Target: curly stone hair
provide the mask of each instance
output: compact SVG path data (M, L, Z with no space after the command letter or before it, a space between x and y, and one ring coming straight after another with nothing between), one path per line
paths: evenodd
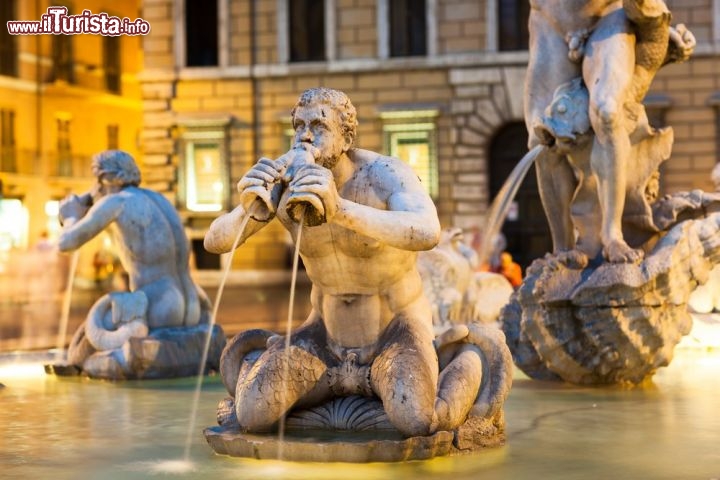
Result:
M341 123L341 129L344 135L348 135L351 139L351 145L355 141L358 123L356 110L349 98L345 93L341 91L323 87L319 87L306 90L301 94L297 102L291 112L291 116L294 118L296 110L300 107L304 107L313 104L325 104L336 110L339 115Z
M92 169L93 175L99 179L102 175L107 175L112 179L125 186L129 185L138 186L141 180L141 175L136 163L132 156L125 151L117 150L107 150L94 155L92 163Z

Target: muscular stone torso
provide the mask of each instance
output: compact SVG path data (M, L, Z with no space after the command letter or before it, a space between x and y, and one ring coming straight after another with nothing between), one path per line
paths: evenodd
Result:
M312 227L303 227L300 250L307 273L313 284L312 301L313 308L322 318L331 340L338 345L346 348L365 347L374 345L391 320L399 313L410 309L423 300L421 280L415 265L416 253L395 248L331 222ZM387 199L382 190L368 185L378 185L369 178L375 173L369 165L361 165L350 179L339 189L341 197L379 209L387 209ZM297 240L297 224L291 221L286 212L287 192L279 203L278 218Z
M113 223L108 226L108 230L112 236L121 261L131 278L131 284L135 287L140 287L164 277L176 278L178 267L176 263L176 246L169 221L163 214L159 207L153 203L150 196L140 188L130 187L117 194L122 197L124 204L122 211Z

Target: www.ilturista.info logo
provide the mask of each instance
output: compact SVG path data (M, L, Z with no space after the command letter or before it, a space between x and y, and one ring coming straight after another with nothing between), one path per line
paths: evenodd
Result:
M150 23L140 18L132 21L126 17L122 18L110 16L106 13L93 14L90 10L85 10L79 15L68 15L67 7L57 6L47 8L47 13L42 15L40 21L7 21L8 34L15 35L30 35L51 34L60 35L91 34L107 36L134 35L147 35L150 31Z

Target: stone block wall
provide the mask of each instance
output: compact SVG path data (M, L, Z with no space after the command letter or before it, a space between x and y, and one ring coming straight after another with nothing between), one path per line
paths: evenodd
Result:
M141 18L150 23L152 34L142 38L142 45L144 60L144 69L149 70L172 70L175 66L174 47L176 26L173 20L175 13L173 3L167 0L141 0Z
M375 0L337 0L336 6L337 36L337 59L373 58L377 56L377 12Z
M720 63L716 57L701 55L686 63L666 66L656 78L650 93L666 95L671 103L665 115L666 124L673 127L675 139L671 158L665 163L663 177L663 189L667 192L672 192L697 188L707 191L715 190L710 178L710 173L719 159L717 122L718 114L717 106L712 106L712 97L720 92Z
M249 65L251 62L251 44L249 32L251 31L250 2L244 1L245 2L231 1L229 9L230 18L229 45L229 61L230 65ZM266 24L262 26L256 23L256 28L266 31L272 28L267 22L273 20L266 17L262 19Z
M383 151L383 122L379 113L390 108L418 109L423 106L439 110L436 120L439 192L436 204L443 226L480 227L489 206L488 149L495 133L509 122L522 121L523 86L527 56L519 53L485 55L487 5L484 0L437 0L437 57L381 60L377 58L377 0L336 0L336 60L325 64L278 64L276 0L256 0L254 18L250 19L249 1L230 0L229 7L227 66L205 72L174 68L174 30L165 21L173 16L173 0L146 0L143 15L157 30L145 47L145 68L142 85L144 120L142 142L145 155L144 172L152 187L172 199L177 199L179 154L179 118L186 116L225 116L231 118L228 130L230 204L237 205L236 182L260 156L276 157L285 152L290 111L299 94L309 87L326 86L346 91L357 108L359 118L358 147ZM665 67L653 84L650 94L666 96L670 103L664 121L675 128L675 152L665 167L664 187L667 192L697 188L712 190L708 174L717 161L716 109L708 101L720 92L720 61L710 41L713 35L711 0L669 1L677 22L686 21L699 38L699 55L686 64ZM266 229L235 254L234 263L237 268L284 268L286 264L287 236L277 225ZM251 66L250 22L255 30L255 67Z
M437 4L438 42L438 52L442 54L450 54L479 52L485 50L487 33L486 26L486 2L491 0L439 0Z
M699 44L707 44L713 41L713 13L712 0L666 0L666 4L673 14L672 24L676 24L683 23L691 29Z

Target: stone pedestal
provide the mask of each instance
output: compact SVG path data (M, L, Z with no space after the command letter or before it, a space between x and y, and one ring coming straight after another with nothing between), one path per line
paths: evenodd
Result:
M207 323L190 327L168 327L155 329L146 337L129 339L122 347L112 350L92 353L82 364L82 368L73 365L59 364L45 366L46 372L62 376L84 374L92 378L114 380L141 379L154 379L193 376L198 374L206 340L210 327ZM219 359L226 342L224 332L220 326L216 325L212 327L210 343L206 365L206 370L217 370L219 366Z

